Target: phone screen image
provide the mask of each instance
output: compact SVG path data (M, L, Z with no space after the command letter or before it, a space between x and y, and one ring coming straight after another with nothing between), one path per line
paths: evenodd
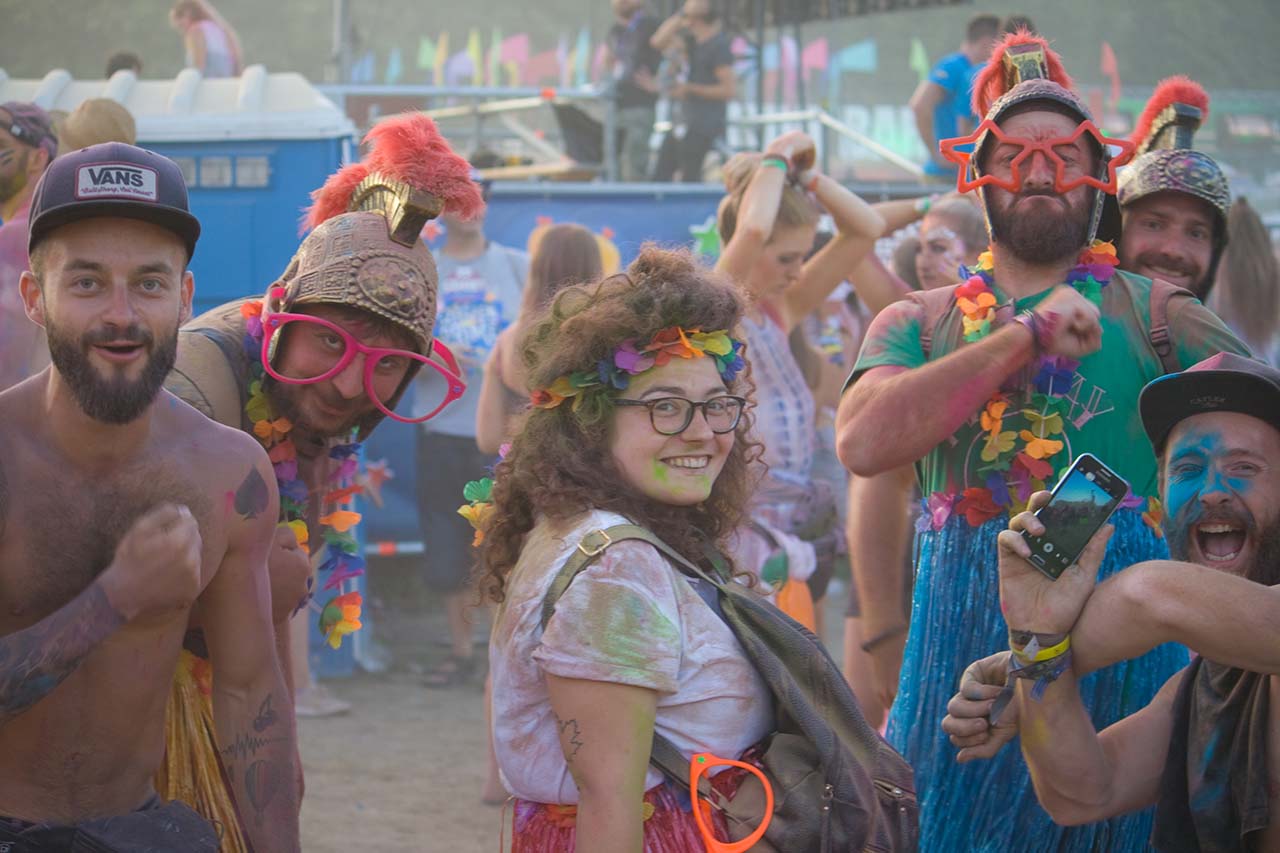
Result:
M1055 579L1077 559L1097 530L1101 528L1127 492L1127 486L1121 478L1092 456L1082 454L1055 489L1051 500L1036 514L1046 529L1042 537L1024 535L1032 549L1032 563Z

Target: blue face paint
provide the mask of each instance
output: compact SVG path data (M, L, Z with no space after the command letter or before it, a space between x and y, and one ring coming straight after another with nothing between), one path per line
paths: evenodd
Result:
M1248 516L1248 512L1239 498L1252 488L1253 482L1248 476L1233 476L1233 463L1220 433L1216 431L1188 431L1170 450L1166 473L1166 507L1171 526L1169 531L1171 548L1176 540L1186 535L1204 512L1203 496L1220 493L1235 495L1241 513Z

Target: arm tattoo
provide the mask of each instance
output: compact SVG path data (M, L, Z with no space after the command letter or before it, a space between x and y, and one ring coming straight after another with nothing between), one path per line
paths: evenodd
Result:
M280 718L273 706L273 694L268 693L251 721L252 731L245 730L238 733L232 741L221 749L229 776L239 781L257 824L262 826L266 811L291 781L288 765L274 754L278 744L287 744L291 739L286 735L277 734Z
M554 714L561 739L567 738L567 744L562 742L562 749L564 750L567 764L572 765L574 759L580 749L584 745L580 738L580 727L577 719L562 720Z
M124 624L125 620L111 605L101 586L95 582L69 603L30 627L0 638L0 724L21 713L56 688L100 642Z
M248 474L234 493L233 502L236 512L246 519L254 519L267 508L269 501L269 492L267 483L255 467L251 467Z

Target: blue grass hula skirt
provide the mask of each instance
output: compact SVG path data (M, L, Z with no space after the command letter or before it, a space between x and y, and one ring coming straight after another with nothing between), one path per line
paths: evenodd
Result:
M925 531L920 537L910 630L905 649L898 694L888 723L888 739L912 764L921 806L920 850L929 853L988 851L992 853L1067 853L1093 851L1120 853L1147 850L1152 821L1150 811L1085 826L1068 828L1055 825L1038 803L1018 743L1008 744L994 759L958 765L955 750L939 726L963 671L972 661L1007 648L1007 629L999 609L996 535L1008 525L1004 515L973 529L961 514L954 514L939 531ZM1080 692L1098 730L1147 706L1161 686L1189 662L1186 648L1169 643L1141 657L1097 672L1081 681ZM1167 544L1146 525L1138 511L1120 510L1113 519L1116 528L1099 575L1103 578L1139 561L1167 558Z

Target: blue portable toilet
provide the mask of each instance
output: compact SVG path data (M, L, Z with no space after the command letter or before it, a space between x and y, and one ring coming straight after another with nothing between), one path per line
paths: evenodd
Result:
M253 65L238 78L204 79L196 69L186 69L170 80L139 80L132 71L119 71L107 80L74 80L66 70L52 70L40 80L9 79L0 69L0 101L33 101L47 110L71 111L87 98L112 98L127 108L136 120L139 145L168 156L180 165L189 187L191 208L202 224L202 234L191 266L196 282L196 314L232 299L260 293L285 269L300 241L299 221L312 193L338 168L353 157L356 129L347 116L298 73L268 73L262 65Z
M184 171L192 210L201 222L202 232L191 266L196 281L195 314L237 298L265 293L266 286L283 272L301 240L299 220L312 192L353 155L357 129L343 112L296 73L268 73L262 65L248 67L241 77L205 80L195 69L186 69L170 80L139 80L132 71L119 71L108 80L74 80L66 70L55 69L39 80L11 79L0 69L0 101L30 101L48 110L73 111L84 99L109 97L125 106L135 118L139 145L171 157ZM363 641L360 633L348 638L337 652L325 646L313 615L309 647L312 669L320 675L346 675L354 671L356 650ZM347 582L344 589L365 592L364 577ZM321 591L316 595L321 605L334 593Z

